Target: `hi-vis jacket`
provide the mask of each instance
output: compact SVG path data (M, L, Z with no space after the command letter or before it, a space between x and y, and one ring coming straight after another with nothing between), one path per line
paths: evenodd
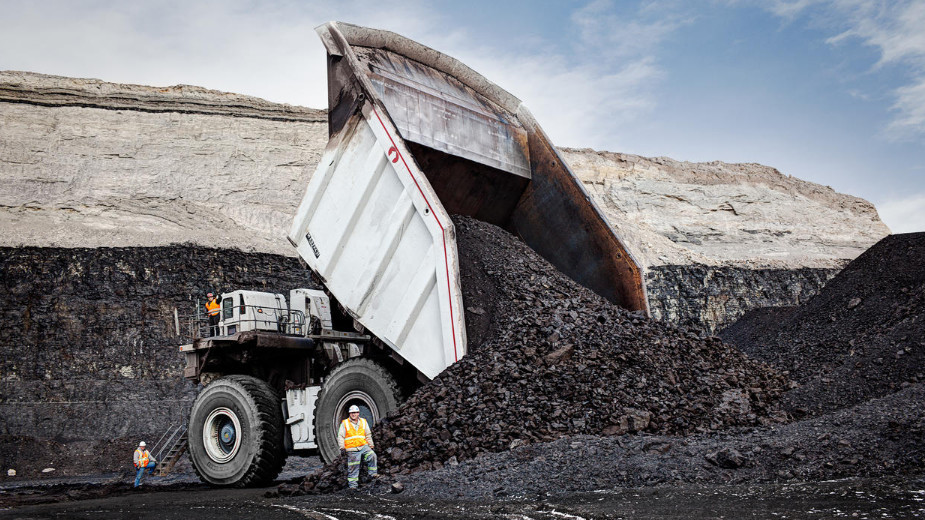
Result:
M370 429L366 420L361 417L356 424L351 422L349 418L342 421L338 431L338 440L340 448L350 451L359 451L363 446L368 445L372 450L373 446L373 442Z
M220 308L220 303L216 300L208 300L205 305L209 316L218 315Z
M147 449L143 450L139 448L134 451L133 462L136 467L146 467L151 459L150 454Z

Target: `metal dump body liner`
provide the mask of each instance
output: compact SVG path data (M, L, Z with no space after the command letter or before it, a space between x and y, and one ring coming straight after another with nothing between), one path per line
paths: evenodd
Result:
M404 138L428 147L462 157L526 178L531 177L526 147L527 133L513 115L494 105L454 78L403 56L383 49L359 48L357 52L359 61L369 68L368 77Z
M300 255L321 278L334 296L356 319L425 375L432 378L466 353L466 341L454 230L452 222L409 155L395 128L368 102L335 139L330 141L301 203L289 235Z

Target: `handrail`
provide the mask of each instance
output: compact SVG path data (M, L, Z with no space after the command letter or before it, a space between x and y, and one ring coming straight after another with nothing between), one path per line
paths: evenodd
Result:
M310 320L306 320L306 314L299 310L289 310L283 308L249 304L245 305L233 305L238 318L224 318L225 312L222 308L220 324L224 324L225 330L230 326L237 326L238 331L255 329L264 330L271 328L281 334L303 337L320 329L320 322L314 317ZM194 314L182 315L178 316L179 321L186 324L184 333L180 335L191 341L202 338L210 337L210 325L208 316L199 312L198 307ZM241 318L241 309L250 310L254 318ZM241 326L251 324L250 328Z
M151 451L153 453L155 453L154 458L158 463L162 462L164 454L169 452L169 451L183 435L186 431L185 425L181 423L177 426L172 425L167 429ZM166 441L161 444L161 443L166 437Z
M158 446L161 446L161 443L164 442L164 438L170 435L174 435L171 433L175 427L171 424L164 432L161 436L161 438L157 440L148 452L153 453L158 452ZM158 455L154 455L154 460L162 460ZM163 451L163 447L160 447L161 451Z

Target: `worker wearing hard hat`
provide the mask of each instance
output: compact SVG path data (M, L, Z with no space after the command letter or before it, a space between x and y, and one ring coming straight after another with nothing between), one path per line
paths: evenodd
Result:
M146 443L142 440L134 453L133 460L134 465L137 470L134 486L136 488L141 487L141 481L146 469L149 470L149 475L154 473L157 462L150 454L146 448Z
M220 305L215 296L211 292L207 294L207 301L205 305L207 311L209 322L209 337L218 335L218 329Z
M358 488L361 461L365 461L369 476L373 478L378 478L377 463L377 456L373 450L374 446L370 428L366 420L360 417L359 409L355 404L349 407L349 418L342 421L338 431L338 442L341 450L345 450L347 455L348 485L350 489Z

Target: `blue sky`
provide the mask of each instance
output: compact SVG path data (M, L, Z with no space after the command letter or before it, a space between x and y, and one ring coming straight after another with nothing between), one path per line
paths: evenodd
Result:
M0 0L0 68L159 86L189 84L259 96L270 100L321 108L326 105L324 51L312 28L331 19L395 31L456 57L524 101L556 144L694 161L757 162L778 168L781 172L871 200L893 232L925 231L925 1L809 0L620 1L616 0L512 1L253 1L243 0L118 2L105 0L42 1Z

